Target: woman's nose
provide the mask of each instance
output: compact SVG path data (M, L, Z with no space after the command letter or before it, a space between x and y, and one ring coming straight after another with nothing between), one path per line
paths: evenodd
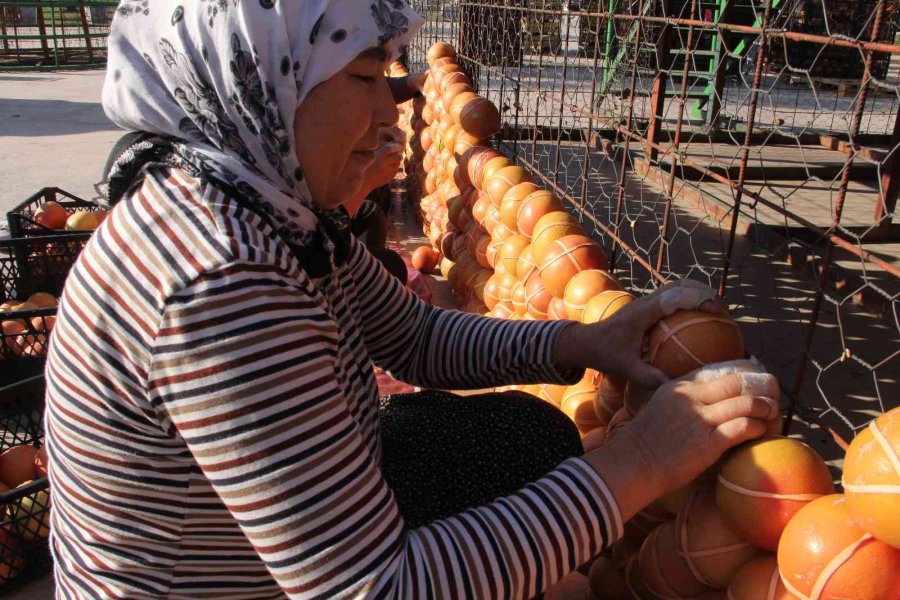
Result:
M396 124L399 118L399 113L386 78L383 78L382 85L379 86L379 91L375 100L375 108L374 121L378 127L387 127Z

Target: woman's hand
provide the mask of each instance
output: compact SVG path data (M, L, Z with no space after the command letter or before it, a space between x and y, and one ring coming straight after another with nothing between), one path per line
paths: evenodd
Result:
M622 376L649 389L655 389L669 380L666 374L645 362L642 358L643 345L647 332L663 318L679 310L697 309L720 313L724 307L712 289L696 281L685 279L661 287L652 293L638 299L621 309L608 319L589 325L573 324L562 332L557 343L557 364L564 368L592 368L604 373Z
M678 380L667 383L656 391L646 407L604 446L586 455L585 459L593 466L610 487L626 520L665 493L685 486L714 464L726 450L740 443L760 437L776 429L780 422L779 385L773 376L758 372L735 372L756 368L751 361L736 361L698 370Z

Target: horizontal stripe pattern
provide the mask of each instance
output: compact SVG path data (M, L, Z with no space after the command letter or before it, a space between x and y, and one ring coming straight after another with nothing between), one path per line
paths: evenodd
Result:
M415 530L407 529L379 469L381 452L373 362L399 379L427 388L477 388L506 383L572 383L581 374L554 369L551 359L562 323L505 322L432 307L402 287L355 241L349 261L324 281L311 281L288 250L258 218L215 189L176 171L156 170L114 210L83 252L66 285L48 359L46 427L54 500L52 545L59 598L205 598L250 600L276 598L530 598L620 537L623 524L608 488L584 461L572 458L541 479L506 498Z

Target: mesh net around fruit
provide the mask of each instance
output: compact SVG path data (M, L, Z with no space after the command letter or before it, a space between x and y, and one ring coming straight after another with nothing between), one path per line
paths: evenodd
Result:
M872 0L571 0L567 3L492 1L413 1L428 23L408 53L412 68L423 68L427 48L438 40L453 43L478 92L499 106L504 123L496 145L535 173L540 184L558 194L611 255L614 273L638 293L675 278L690 277L720 289L742 327L749 350L780 378L794 430L823 441L832 433L847 441L875 415L900 405L900 324L897 317L900 288L900 228L893 220L900 178L900 47L896 39L899 12L896 3Z

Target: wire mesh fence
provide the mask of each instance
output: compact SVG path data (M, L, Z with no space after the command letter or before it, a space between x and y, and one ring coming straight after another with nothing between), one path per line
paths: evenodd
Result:
M544 187L556 193L608 251L615 276L640 293L675 278L688 277L709 283L726 298L742 327L749 350L779 377L788 402L788 426L847 441L875 415L900 405L900 323L897 316L900 287L900 226L893 222L900 177L900 46L897 41L898 3L878 0L579 0L547 2L413 0L428 24L408 52L411 67L425 67L425 52L436 40L452 43L477 92L499 107L504 125L494 144L529 170Z
M0 70L79 68L102 68L106 63L106 39L109 33L109 26L119 3L115 0L43 0L21 1L0 0ZM125 3L126 9L132 3Z

